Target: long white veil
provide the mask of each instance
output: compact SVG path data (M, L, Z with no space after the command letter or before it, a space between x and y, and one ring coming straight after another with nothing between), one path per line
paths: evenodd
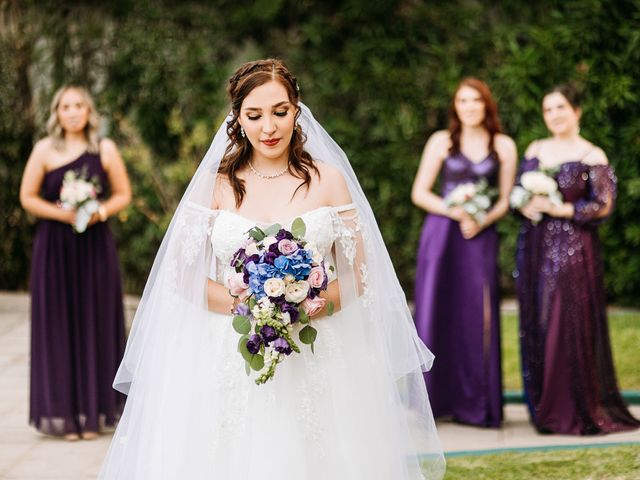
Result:
M336 265L342 306L353 301L363 301L375 340L372 347L379 350L372 353L381 358L388 371L369 373L373 375L389 374L397 389L397 401L403 408L414 439L412 450L429 479L440 479L444 474L445 465L422 374L432 367L433 356L417 335L410 312L373 213L346 155L317 121L306 106L300 102L301 113L298 122L306 138L305 149L317 162L324 162L338 168L346 180L354 206L339 219L342 234L336 242ZM160 336L170 334L153 325L164 324L157 319L171 317L177 323L189 316L208 316L206 288L208 277L215 278L215 259L209 237L216 213L211 207L219 165L228 144L227 121L231 118L230 114L220 127L184 195L169 226L155 260L134 320L124 356L114 382L114 388L126 394L135 387L137 369L148 345Z

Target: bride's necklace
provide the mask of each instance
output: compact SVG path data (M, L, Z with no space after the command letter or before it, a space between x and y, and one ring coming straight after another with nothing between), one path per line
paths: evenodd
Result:
M249 160L248 164L252 172L257 176L264 179L271 179L279 177L286 173L289 169L289 165L288 165L282 170L273 174L264 174L255 169L251 162Z

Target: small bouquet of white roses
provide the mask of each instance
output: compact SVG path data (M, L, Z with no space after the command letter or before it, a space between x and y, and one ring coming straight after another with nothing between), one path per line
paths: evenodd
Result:
M513 189L510 196L510 204L512 208L520 210L536 195L547 196L551 202L557 205L561 205L563 201L561 193L559 192L557 183L547 170L532 170L522 174L520 180L520 185L516 185ZM531 222L535 225L543 218L541 213Z
M496 189L489 188L486 178L482 178L474 183L469 182L456 186L444 199L445 207L450 208L458 206L463 208L463 210L473 217L476 222L481 225L485 221L486 215L497 193Z
M60 197L59 206L65 210L76 210L76 219L72 227L76 233L81 233L85 231L91 216L99 210L98 194L100 193L100 185L96 177L89 178L86 169L80 171L70 170L65 173L60 193Z
M329 273L334 267L328 267L316 246L304 240L306 225L300 217L293 221L291 231L275 224L264 230L254 227L248 231L248 237L241 248L233 256L231 265L236 271L226 280L231 294L240 300L234 311L233 328L241 335L237 349L245 360L247 373L252 369L258 372L255 384L263 384L274 377L277 365L294 352L301 353L294 335L295 331L300 342L309 345L313 353L317 330L310 325L312 317L326 306L328 316L333 313L333 304L319 295L328 287Z

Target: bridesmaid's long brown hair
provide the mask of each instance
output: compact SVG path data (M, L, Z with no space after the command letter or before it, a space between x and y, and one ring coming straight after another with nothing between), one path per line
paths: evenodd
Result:
M284 63L278 59L266 59L246 63L236 70L229 81L228 90L231 100L232 117L227 123L227 132L230 142L221 161L218 173L226 175L233 189L237 209L241 204L246 191L243 180L238 177L237 172L248 164L251 159L252 147L248 139L240 135L240 125L238 121L241 105L248 94L255 88L272 81L277 81L285 87L290 101L296 109L296 121L300 114L298 106L300 99L297 81ZM303 181L293 193L292 198L303 185L308 188L311 182L311 169L320 177L320 173L315 165L310 154L304 150L305 136L300 127L295 127L289 147L289 173Z
M455 98L458 92L461 88L466 86L478 91L485 105L485 116L482 123L484 127L488 132L490 136L488 146L489 154L494 156L497 160L498 155L495 149L495 144L494 139L496 134L501 133L501 127L497 109L497 105L487 84L481 80L474 77L467 77L460 82L456 88L452 97L449 109L449 127L451 142L449 152L452 156L460 152L460 139L462 130L462 126L455 109Z

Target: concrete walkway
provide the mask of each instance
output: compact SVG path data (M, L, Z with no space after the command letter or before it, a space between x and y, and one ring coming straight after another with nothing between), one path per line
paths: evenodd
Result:
M67 442L63 440L43 436L28 426L29 297L25 294L7 293L0 292L0 479L13 480L71 480L92 479L96 477L110 441L110 435L106 434L92 441ZM521 405L507 405L505 426L499 430L484 429L445 423L439 424L439 431L445 450L451 454L472 451L529 447L640 442L640 431L596 437L583 437L538 435L529 425L525 408ZM135 308L135 299L127 299L125 303L129 319ZM640 417L640 407L636 405L633 409L635 416Z

